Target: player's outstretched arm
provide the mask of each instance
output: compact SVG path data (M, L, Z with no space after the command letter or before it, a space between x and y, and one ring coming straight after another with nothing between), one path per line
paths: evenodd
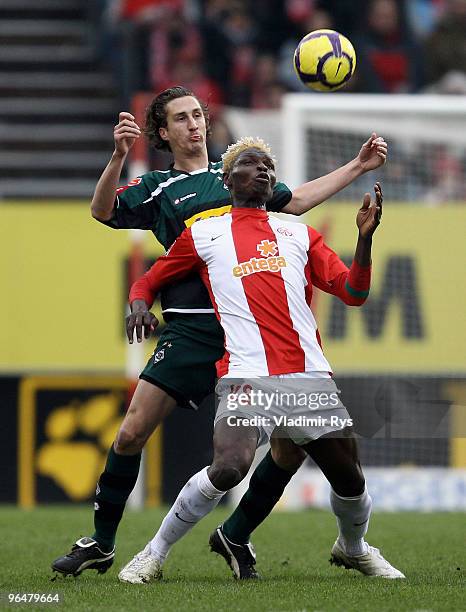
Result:
M109 221L112 217L115 199L115 193L118 186L124 163L128 154L136 139L140 137L141 131L134 119L133 115L127 112L121 112L119 115L119 122L114 128L114 143L115 147L110 161L104 170L96 186L91 204L91 213L93 217L100 221Z
M357 156L345 165L326 175L306 183L295 189L292 193L292 199L281 211L290 214L300 215L318 205L338 192L364 173L377 168L384 164L387 156L388 146L384 139L374 132L362 146Z

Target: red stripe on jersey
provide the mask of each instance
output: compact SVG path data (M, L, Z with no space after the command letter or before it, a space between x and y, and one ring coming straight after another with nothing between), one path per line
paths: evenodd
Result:
M305 354L299 342L299 336L294 328L290 315L284 280L280 271L262 270L249 275L242 276L241 280L249 308L258 326L265 352L269 375L279 374L285 372L305 372ZM263 258L262 253L278 257L277 239L269 223L266 211L255 209L233 208L231 228L238 264L244 263L254 258L258 260ZM265 245L259 252L258 247L260 243ZM274 307L270 309L269 304L273 301ZM270 243L275 243L275 250ZM246 337L243 342L249 342Z
M230 358L230 354L226 349L224 355L221 360L216 361L216 365L217 377L220 378L224 376L228 373L229 369Z

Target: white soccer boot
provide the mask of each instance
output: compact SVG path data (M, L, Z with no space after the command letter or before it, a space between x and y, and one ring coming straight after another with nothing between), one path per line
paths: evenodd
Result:
M119 580L122 582L137 584L148 583L152 581L156 581L162 579L162 572L160 563L150 553L150 542L144 549L144 550L140 552L129 562L124 566L118 575Z
M404 574L390 564L381 554L378 548L367 545L367 552L361 555L349 556L344 550L338 539L332 547L330 563L338 566L342 566L348 569L353 569L357 570L363 574L372 577L381 577L389 579L398 579L405 578Z

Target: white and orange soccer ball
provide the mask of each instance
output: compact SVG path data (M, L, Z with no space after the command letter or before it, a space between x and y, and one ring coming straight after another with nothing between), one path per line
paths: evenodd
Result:
M296 73L304 85L314 90L327 92L336 90L344 86L349 80L353 74L356 66L356 54L353 46L347 38L334 30L323 29L311 32L302 39L295 50L293 62Z

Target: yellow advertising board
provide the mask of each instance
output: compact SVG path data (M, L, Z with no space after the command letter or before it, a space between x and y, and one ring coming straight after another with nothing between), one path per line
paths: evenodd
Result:
M112 230L91 219L88 203L36 203L7 203L0 206L0 260L3 298L0 302L0 319L3 324L0 347L0 371L122 371L125 363L125 339L123 333L124 303L126 291L125 266L131 244L127 232ZM342 307L338 301L318 292L314 306L326 354L336 372L466 372L466 330L464 269L466 260L466 207L450 205L434 208L387 203L384 207L383 221L374 238L373 255L373 279L370 299L361 309ZM355 221L357 203L337 204L330 202L307 215L306 220L325 235L327 243L342 256L351 259L357 236ZM148 257L163 253L151 233L147 231L145 245ZM148 353L154 342L148 342Z
M125 265L130 251L129 232L113 230L93 220L90 215L89 203L48 203L36 202L32 203L5 203L0 206L0 269L3 293L0 303L0 318L4 322L0 347L0 371L77 371L123 371L125 363L124 306L126 295ZM147 254L154 256L162 254L163 250L148 231L146 236Z
M466 372L466 285L464 281L464 272L466 260L466 207L452 205L432 208L399 203L393 204L384 204L382 222L373 239L373 265L370 297L362 308L346 308L332 297L319 293L314 309L321 333L325 352L337 372ZM351 262L357 235L355 220L357 204L330 204L305 215L306 221L324 234L327 244Z

